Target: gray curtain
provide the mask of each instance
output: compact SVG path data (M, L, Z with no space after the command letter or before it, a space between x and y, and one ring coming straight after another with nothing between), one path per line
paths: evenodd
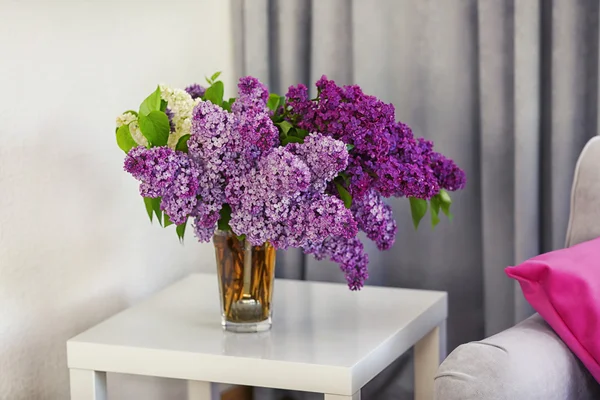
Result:
M532 312L514 283L504 276L504 268L540 253L563 246L569 211L570 188L576 159L585 142L598 131L598 32L599 4L597 0L263 0L233 0L238 75L253 74L268 84L271 91L285 93L289 85L301 82L311 86L323 73L341 83L358 83L367 92L395 105L397 118L411 126L415 134L435 141L436 149L455 159L468 173L467 189L454 195L454 222L443 222L433 231L424 224L417 232L411 226L408 204L404 199L391 200L399 227L396 245L385 253L370 247L370 284L441 290L449 292L449 317L447 325L447 351L466 341L477 340L511 326ZM411 398L411 364L409 356L388 369L365 389L364 400ZM279 255L279 275L310 280L344 281L335 265L317 261L293 251ZM283 399L284 394L264 391L257 398ZM292 398L309 398L304 394L286 394Z

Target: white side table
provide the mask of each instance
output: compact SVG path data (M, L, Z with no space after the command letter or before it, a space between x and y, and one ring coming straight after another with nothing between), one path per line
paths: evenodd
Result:
M359 400L362 387L407 350L415 345L415 397L419 400L432 399L434 374L440 361L439 346L439 326L447 318L447 294L442 292L366 286L361 292L350 292L344 284L307 282L278 279L275 283L274 318L272 331L255 334L238 334L221 331L217 279L213 274L194 274L163 290L145 301L114 316L68 341L67 345L72 400L106 400L106 372L144 375L189 380L189 400L210 400L211 382L296 390L323 393L326 400Z

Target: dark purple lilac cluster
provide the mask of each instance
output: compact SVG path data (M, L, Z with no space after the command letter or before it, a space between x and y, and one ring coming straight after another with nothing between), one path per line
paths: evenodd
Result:
M191 97L193 100L203 97L206 91L206 88L198 84L193 84L185 88L185 90Z
M434 153L431 159L433 172L437 179L441 188L451 191L461 190L465 187L466 181L465 173L457 166L453 160L447 158L439 153Z
M167 107L165 110L165 114L167 115L169 122L170 129L170 133L176 132L175 131L176 129L174 121L174 115L173 111L169 108Z
M432 143L421 139L415 139L409 127L404 124L395 121L395 111L393 105L385 103L373 96L364 94L358 85L340 87L323 76L316 84L319 93L316 100L309 99L306 86L300 85L290 88L287 94L287 101L291 109L289 113L289 121L310 132L316 131L354 146L350 153L349 163L346 173L350 178L346 187L354 199L361 199L369 190L373 190L385 197L411 197L423 199L429 199L438 193L440 189L455 190L463 188L466 182L464 173L454 163L433 151Z

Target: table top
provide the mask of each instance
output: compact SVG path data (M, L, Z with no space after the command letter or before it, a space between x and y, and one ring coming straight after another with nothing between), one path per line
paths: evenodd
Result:
M344 284L275 279L272 330L260 333L232 333L222 331L217 280L215 274L194 274L176 283L138 304L106 320L68 341L68 363L71 368L277 388L346 395L352 395L447 317L447 296L445 292L367 286L357 292L352 292Z

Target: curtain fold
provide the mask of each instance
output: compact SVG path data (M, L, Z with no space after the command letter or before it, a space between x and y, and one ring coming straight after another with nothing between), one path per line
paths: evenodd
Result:
M514 265L534 255L563 246L569 213L570 189L575 163L584 144L598 130L598 29L599 7L598 0L318 0L234 0L234 24L237 38L236 55L239 75L252 74L266 82L271 90L284 95L289 85L301 82L310 87L323 73L342 84L356 83L371 94L395 105L397 118L411 126L415 134L434 141L437 150L454 159L468 173L467 189L454 195L453 222L444 221L433 231L424 223L417 232L412 227L408 203L403 199L390 199L399 227L395 247L380 253L367 239L363 240L370 255L370 278L367 284L441 290L449 292L449 314L446 343L448 351L463 343L499 332L533 313L514 282L504 276L504 267ZM411 398L412 368L409 355L400 360L365 388L363 399ZM343 282L343 277L336 265L304 257L296 250L278 254L278 276ZM282 399L283 393L264 390L259 398ZM309 394L287 393L293 399L309 399Z

